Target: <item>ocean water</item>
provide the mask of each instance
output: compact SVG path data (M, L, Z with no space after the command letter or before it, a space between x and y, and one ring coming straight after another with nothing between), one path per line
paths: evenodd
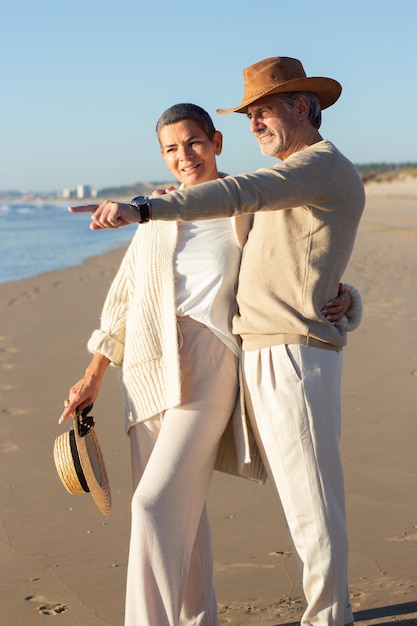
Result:
M42 203L0 204L0 284L38 275L44 272L82 264L88 257L100 255L118 247L127 245L131 240L137 227L134 225L115 230L90 231L89 227L90 221L90 214L71 214L67 209L68 203L58 202L54 203Z

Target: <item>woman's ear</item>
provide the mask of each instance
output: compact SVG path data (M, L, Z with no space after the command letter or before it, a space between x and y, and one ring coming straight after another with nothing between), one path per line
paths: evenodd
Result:
M213 136L212 142L214 146L216 156L218 156L222 153L223 136L221 132L216 130Z

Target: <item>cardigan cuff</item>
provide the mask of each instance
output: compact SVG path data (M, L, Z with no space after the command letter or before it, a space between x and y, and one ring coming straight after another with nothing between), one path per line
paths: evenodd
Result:
M92 353L99 353L108 358L114 366L119 366L122 364L124 356L124 344L121 343L107 333L101 330L95 330L92 334L87 344L88 351Z

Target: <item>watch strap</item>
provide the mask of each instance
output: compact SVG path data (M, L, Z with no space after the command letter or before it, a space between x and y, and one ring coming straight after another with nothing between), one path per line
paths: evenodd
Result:
M147 223L150 218L151 209L151 205L148 197L143 196L139 196L131 199L130 205L134 207L139 212L140 216L140 224Z

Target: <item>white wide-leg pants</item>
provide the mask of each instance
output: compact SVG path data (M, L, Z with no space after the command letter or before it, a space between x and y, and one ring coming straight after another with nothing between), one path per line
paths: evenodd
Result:
M307 608L301 621L302 625L327 626L342 626L354 620L349 601L347 581L348 542L347 538L343 473L339 447L341 419L340 390L343 357L342 352L295 345L279 345L244 353L244 372L249 412L259 447L263 455L269 478L281 501L291 536L302 565L303 588L307 601Z
M188 318L180 318L179 325L182 341L180 356L182 384L182 405L135 425L130 430L131 453L134 494L132 500L132 518L126 594L125 626L218 626L216 600L213 582L213 563L210 528L205 503L214 465L219 441L235 405L237 394L237 358L213 333L204 326Z

